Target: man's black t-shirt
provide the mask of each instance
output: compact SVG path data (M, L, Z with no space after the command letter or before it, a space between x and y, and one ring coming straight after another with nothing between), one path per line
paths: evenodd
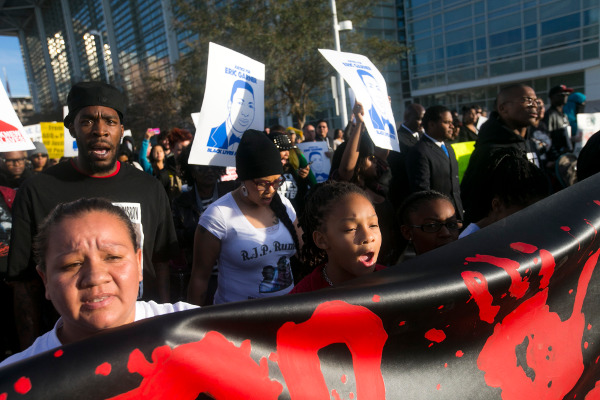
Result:
M57 204L76 200L80 198L100 197L105 198L124 209L138 228L141 223L143 239L144 290L151 298L155 294L156 276L152 261L167 261L177 255L178 247L171 212L167 195L157 179L129 165L120 163L117 172L109 176L98 178L86 175L78 170L73 161L60 163L25 181L17 194L13 207L13 219L11 243L7 271L2 271L11 280L28 280L37 277L32 251L32 240L37 231L37 227Z

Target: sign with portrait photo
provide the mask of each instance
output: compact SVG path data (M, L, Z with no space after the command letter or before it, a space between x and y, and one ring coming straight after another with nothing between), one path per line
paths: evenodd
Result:
M367 57L357 54L340 52L331 50L319 49L321 53L351 87L358 101L362 103L365 112L364 119L367 130L375 146L386 149L399 151L399 145L397 137L394 118L384 77Z
M192 114L192 118L196 128L196 132L189 160L189 164L225 166L235 166L235 156L242 134L249 129L264 130L264 89L265 69L264 65L241 54L214 43L210 43L206 86L202 108L201 112Z
M327 142L305 142L297 144L298 148L302 151L304 156L308 162L313 173L318 183L324 182L328 179L331 166L331 162L326 153L329 151Z

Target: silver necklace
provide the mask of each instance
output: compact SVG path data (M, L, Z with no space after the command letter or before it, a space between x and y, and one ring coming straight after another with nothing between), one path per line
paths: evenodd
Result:
M325 264L322 269L322 276L325 281L331 286L333 287L334 285L333 283L328 276L326 270L327 264Z

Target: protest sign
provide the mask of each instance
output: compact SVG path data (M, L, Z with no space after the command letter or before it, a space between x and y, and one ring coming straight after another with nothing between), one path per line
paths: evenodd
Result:
M64 124L61 122L44 122L40 123L42 134L42 140L46 147L48 151L49 158L53 158L60 159L65 153L65 149Z
M251 399L373 399L598 399L600 394L600 308L600 269L598 262L600 255L600 201L597 196L600 174L561 191L478 232L390 268L350 281L343 285L313 292L217 305L148 319L59 348L5 368L0 372L0 391L7 399L26 398L61 399L76 397L90 399Z
M468 166L470 158L474 150L475 145L475 141L470 141L466 142L462 142L456 143L451 144L455 154L458 164L459 169L458 173L459 177L459 181L461 181Z
M366 128L375 146L382 148L396 151L400 151L395 126L395 122L384 78L372 62L366 57L358 54L339 52L331 50L318 49L321 53L351 87L357 100L362 103L365 112L364 117Z
M60 157L64 156L67 157L76 157L78 154L78 149L76 141L71 135L66 125L63 130L64 132L63 153ZM68 115L68 107L64 105L63 110L63 118Z
M324 182L328 179L331 166L330 160L326 154L329 151L327 142L304 142L297 144L298 148L302 151L318 183Z
M40 124L36 124L32 125L24 126L24 132L29 139L33 142L37 141L38 142L42 142L42 133Z
M235 156L242 134L249 129L264 130L264 89L265 69L264 65L241 54L214 43L210 43L206 87L201 112L192 114L192 118L196 128L195 138L193 142L189 160L189 164L227 166L235 166Z
M22 125L18 117L2 84L0 84L0 152L18 151L25 150L30 150L35 148L32 142L25 133Z
M578 113L577 116L577 130L576 134L581 137L581 146L583 147L587 142L592 135L600 130L600 113Z

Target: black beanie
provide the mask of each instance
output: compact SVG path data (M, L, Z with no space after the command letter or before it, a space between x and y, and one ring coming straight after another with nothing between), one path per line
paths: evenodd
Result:
M64 119L64 123L67 128L73 122L78 112L82 109L89 106L104 106L114 109L119 115L122 125L127 105L125 95L119 91L116 87L102 82L81 82L72 86L67 98L67 103L69 111L68 115Z
M236 157L236 169L239 180L247 180L283 174L283 170L280 153L276 146L268 137L266 133L251 129L244 132L237 150Z

